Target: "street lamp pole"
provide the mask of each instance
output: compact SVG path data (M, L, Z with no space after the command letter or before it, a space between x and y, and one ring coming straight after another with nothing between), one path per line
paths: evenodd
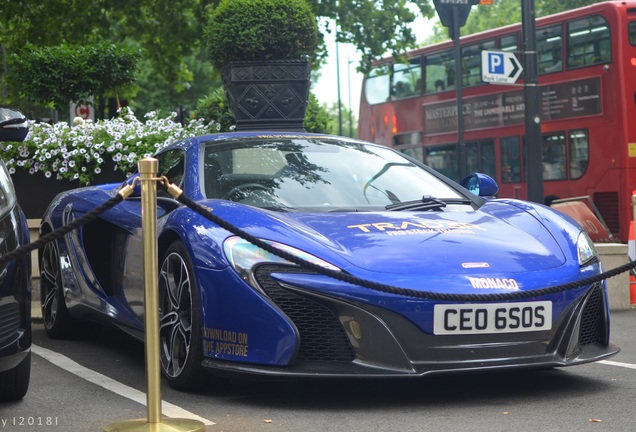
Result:
M536 32L534 0L521 0L522 14L522 30L524 65L524 90L525 112L526 142L526 151L527 199L534 202L543 203L544 199L543 176L540 106L541 95L538 81L536 43Z
M348 96L349 116L348 114L349 120L349 137L353 137L352 118L352 113L351 90L350 68L352 61L350 61L349 52L347 48L347 66Z
M338 109L338 135L342 137L342 111L341 106L342 106L341 102L340 81L339 53L339 44L337 40L337 26L336 28L336 55L337 77L337 87Z

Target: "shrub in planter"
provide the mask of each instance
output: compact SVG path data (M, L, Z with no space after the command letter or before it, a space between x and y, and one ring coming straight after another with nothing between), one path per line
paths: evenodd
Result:
M229 103L235 117L238 130L255 129L281 129L302 130L307 105L310 82L310 61L317 58L319 46L323 46L316 19L308 4L303 0L223 0L211 14L205 32L206 40L211 61L221 72Z
M318 27L316 18L306 0L222 0L210 15L205 31L205 37L211 62L219 70L235 61L254 61L306 59L313 62L318 58L319 48L324 52L324 44Z

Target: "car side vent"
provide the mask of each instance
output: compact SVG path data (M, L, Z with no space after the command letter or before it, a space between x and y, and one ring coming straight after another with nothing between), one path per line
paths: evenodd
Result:
M269 276L273 273L292 272L297 273L312 273L298 268L268 265L259 267L255 272L255 276L258 282L272 300L292 321L300 333L300 347L297 358L301 360L344 362L352 362L355 358L355 353L341 324L336 314L330 309L309 297L303 296L284 288Z
M0 306L0 345L6 340L12 337L14 337L19 330L20 320L19 307L17 303L11 303Z
M601 316L603 303L602 302L602 286L596 285L592 290L588 296L583 310L579 335L579 345L585 345L600 342L601 338Z

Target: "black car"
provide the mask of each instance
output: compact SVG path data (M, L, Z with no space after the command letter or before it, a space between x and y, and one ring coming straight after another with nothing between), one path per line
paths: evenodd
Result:
M30 256L25 255L0 267L0 401L8 401L22 398L27 392L30 379L31 357L31 263ZM18 204L11 178L3 162L0 159L0 257L30 242L27 220ZM22 141L28 132L28 125L25 117L17 110L0 107L0 141Z

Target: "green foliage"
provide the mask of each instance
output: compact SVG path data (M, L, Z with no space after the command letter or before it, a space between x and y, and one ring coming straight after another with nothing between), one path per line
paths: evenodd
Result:
M208 122L213 121L220 126L220 131L225 132L234 130L236 122L229 105L224 89L220 87L216 89L209 95L204 98L199 100L196 108L193 114L195 118L201 118Z
M318 133L330 133L328 128L329 118L329 114L325 106L321 105L314 94L309 94L307 111L305 116L304 125L307 132Z
M5 44L8 57L8 75L16 75L11 55L17 53L27 44L42 46L68 44L83 45L99 43L121 43L143 49L144 57L140 65L144 70L137 83L141 89L137 94L126 94L133 106L146 111L159 107L175 107L183 104L192 106L208 91L205 84L206 75L198 74L194 68L201 68L201 64L209 62L206 57L196 59L199 65L189 61L205 42L203 29L207 24L207 17L213 12L220 0L85 0L80 3L76 0L1 0L0 8L0 43ZM317 51L311 65L315 70L326 54L322 40L324 34L336 32L338 41L353 43L362 54L360 71L368 71L372 60L388 53L394 54L414 46L415 40L409 28L418 10L425 17L435 16L431 0L306 0L320 22ZM18 89L8 84L6 88L8 96L1 99L0 103L11 104L19 101L22 108L27 108L18 97ZM255 16L268 20L269 16L260 11ZM192 89L201 89L200 93L192 95ZM148 91L153 92L153 97L146 98ZM235 50L240 54L240 48L237 44ZM339 22L334 28L334 19ZM277 0L284 4L288 0ZM274 32L282 32L277 27Z
M137 51L108 44L73 47L65 45L43 47L27 46L18 54L14 54L14 72L12 76L19 88L28 99L45 103L52 103L57 107L66 107L72 101L88 101L91 95L100 95L107 91L132 84L140 55Z
M333 103L325 108L329 119L327 127L328 133L337 134L340 128L340 122L342 125L342 131L340 135L350 137L357 137L357 118L348 107L341 105L339 111L338 107L338 103Z
M325 33L335 33L338 42L354 44L362 56L357 70L367 74L371 68L372 61L388 54L395 56L417 46L415 36L410 27L414 21L418 12L421 16L429 18L435 16L435 11L432 0L308 0L312 7L316 16L329 19L323 20Z
M217 0L141 0L137 1L119 0L85 0L81 2L74 0L1 0L0 5L0 42L6 46L8 77L16 75L12 58L28 44L38 46L75 45L79 46L106 43L122 44L143 50L144 62L138 66L149 69L138 82L145 93L147 87L158 88L166 100L157 105L150 101L142 108L146 112L161 106L169 109L192 102L191 107L204 92L192 97L186 96L179 98L193 88L202 89L208 77L191 68L201 69L200 63L211 65L206 57L196 58L195 66L188 58L198 52L202 44L202 17L207 6ZM38 111L38 105L28 104L17 94L22 90L14 86L15 80L6 79L3 83L6 91L0 99L1 104L18 105L26 111ZM123 96L132 101L133 92Z
M229 105L225 92L223 88L218 88L208 96L200 100L194 113L194 117L202 119L206 123L210 123L215 124L218 131L223 132L233 131L235 128L235 119ZM308 100L308 105L304 122L305 128L308 132L319 133L329 133L328 124L330 120L330 115L324 106L320 105L315 95L310 92Z
M219 69L234 61L309 59L315 62L318 49L323 43L314 14L305 0L222 0L218 6L210 15L204 32L210 58L214 66Z

